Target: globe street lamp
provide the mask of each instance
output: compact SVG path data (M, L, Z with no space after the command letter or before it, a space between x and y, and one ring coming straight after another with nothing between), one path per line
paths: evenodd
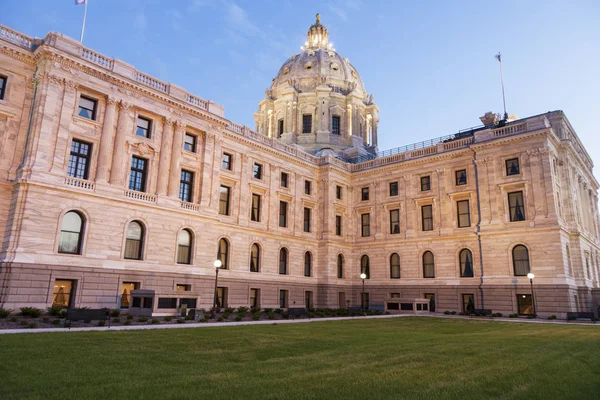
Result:
M218 272L222 265L222 262L218 259L214 261L213 265L215 268L216 274L215 281L214 294L213 299L212 316L214 319L215 314L217 298L218 278Z
M366 277L367 277L365 273L361 273L360 276L360 277L362 280L362 284L361 303L361 308L363 312L363 316L365 314L364 299L364 289L365 281Z
M534 274L530 272L530 273L526 274L530 281L531 291L532 302L533 310L533 314L534 316L537 315L536 308L534 293L533 284Z

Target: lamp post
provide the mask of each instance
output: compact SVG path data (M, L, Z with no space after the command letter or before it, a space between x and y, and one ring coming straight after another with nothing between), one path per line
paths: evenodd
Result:
M216 275L215 280L215 284L213 296L213 301L212 314L211 318L215 316L216 305L217 299L218 278L218 272L222 265L221 261L217 259L217 260L214 261L213 266L215 267Z
M530 272L530 273L526 274L530 281L531 291L532 300L533 312L534 316L538 315L537 314L535 301L533 285L534 274Z
M363 312L363 316L365 314L364 301L364 288L366 276L366 274L361 272L360 277L362 280L362 284L361 303L361 308Z

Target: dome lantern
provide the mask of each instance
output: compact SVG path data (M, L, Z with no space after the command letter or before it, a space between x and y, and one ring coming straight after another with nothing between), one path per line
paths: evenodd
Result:
M326 27L320 23L320 14L316 14L316 20L314 24L310 27L308 31L307 36L306 48L322 48L326 49L330 47L328 40L328 32Z

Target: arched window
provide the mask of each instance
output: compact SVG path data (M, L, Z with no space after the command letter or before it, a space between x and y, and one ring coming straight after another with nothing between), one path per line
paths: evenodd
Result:
M474 277L473 264L473 259L471 251L468 249L464 249L459 252L460 268L460 277Z
M530 271L530 266L528 250L524 245L516 245L512 251L513 260L514 276L526 276Z
M280 251L279 258L279 274L284 274L284 275L288 273L288 252L286 248L282 248Z
M144 238L145 233L143 225L138 221L133 221L129 223L127 228L124 258L129 259L142 260L142 253Z
M337 277L340 279L344 278L343 267L344 260L342 255L340 253L337 258Z
M252 272L259 272L260 268L260 249L258 245L259 244L254 243L251 247L250 270Z
M220 239L218 244L217 259L221 261L221 268L224 269L228 269L229 249L229 243L226 239L222 238L223 239Z
M178 239L178 244L177 263L182 264L191 264L192 239L192 235L191 231L187 229L184 229L179 232Z
M365 273L364 274L366 275L366 279L370 279L370 265L369 258L367 255L363 255L361 259L361 274Z
M305 254L304 261L304 277L308 277L312 276L312 256L310 252L306 252Z
M390 278L393 279L400 279L400 258L398 254L397 253L393 253L390 257Z
M423 264L423 277L426 278L434 278L435 276L434 256L432 252L431 251L427 251L423 254L422 258Z
M83 237L84 219L82 215L75 211L69 211L63 216L59 241L58 252L68 254L81 254L81 250Z

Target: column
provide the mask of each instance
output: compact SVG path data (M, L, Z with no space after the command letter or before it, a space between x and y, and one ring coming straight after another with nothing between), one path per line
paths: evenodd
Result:
M183 141L183 135L185 128L185 124L181 121L177 121L175 124L175 128L173 138L173 142L171 154L171 163L168 186L169 188L168 193L169 197L177 197L179 191L180 163Z
M211 193L213 193L213 183L212 179L213 173L213 164L215 161L215 148L216 142L214 133L208 132L203 137L204 142L202 158L202 175L200 191L199 193L200 203L203 207L207 208L211 206Z
M169 170L171 153L173 136L173 126L175 121L167 117L163 118L163 125L158 173L157 192L158 195L167 195L169 176Z
M104 117L99 149L96 179L97 182L107 183L111 162L111 154L113 147L114 126L114 122L116 107L118 100L112 96L108 96L106 103L106 108Z
M347 130L347 136L350 137L351 137L353 133L353 128L352 107L353 106L349 105L347 107L347 124L346 122Z
M112 160L112 166L110 178L110 183L117 186L124 186L126 177L126 167L128 164L126 148L126 140L127 134L131 132L133 123L133 117L134 115L131 104L124 101L119 102L119 113L117 129Z

